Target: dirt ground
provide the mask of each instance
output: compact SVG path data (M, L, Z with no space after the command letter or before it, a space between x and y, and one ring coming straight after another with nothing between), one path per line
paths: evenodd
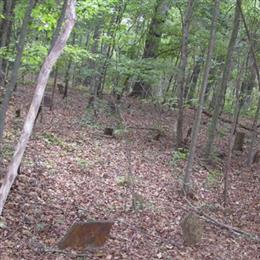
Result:
M164 259L260 259L260 244L246 236L235 233L204 220L204 231L201 244L190 247L184 246L180 222L190 209L190 204L201 209L206 214L221 223L235 227L252 234L260 234L260 196L259 189L260 167L256 165L249 169L245 166L246 152L235 153L232 159L230 178L230 198L228 207L224 208L222 204L224 159L216 155L216 166L207 165L203 156L209 118L203 114L202 123L193 172L194 198L187 201L180 191L183 171L187 152L174 150L173 136L176 111L146 102L125 97L120 104L121 118L109 108L107 98L97 103L97 119L91 109L87 109L87 93L80 89L70 91L68 99L64 100L56 92L54 109L51 113L48 108L44 108L42 122L37 122L23 161L20 174L11 190L0 221L0 259ZM109 220L114 222L110 237L103 247L83 251L59 250L56 245L74 221ZM10 108L5 136L4 156L6 166L11 156L32 96L33 89L27 86L18 88ZM220 122L218 139L216 145L220 155L227 151L227 139L230 125ZM186 109L185 114L185 134L193 123L194 111ZM132 192L140 196L139 206L134 210L132 206ZM104 135L104 127L116 128L113 137ZM126 178L130 174L133 178L133 186L127 185ZM21 108L21 118L15 118L15 111Z

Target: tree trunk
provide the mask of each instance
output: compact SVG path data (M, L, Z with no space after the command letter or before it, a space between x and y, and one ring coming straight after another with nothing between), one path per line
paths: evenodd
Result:
M195 92L199 76L201 69L201 63L199 62L197 62L193 70L193 72L191 76L191 81L188 93L188 100L189 104L192 104L192 100L194 97Z
M56 26L55 30L53 34L50 46L49 51L51 51L61 31L63 21L64 21L65 16L66 8L68 4L68 0L64 0L63 3L61 11L61 15L60 15L58 20Z
M70 77L71 70L72 64L72 58L70 58L68 62L68 64L65 75L65 83L64 92L63 99L67 97L68 96L68 92ZM77 34L73 33L72 41L72 45L76 44L75 43L76 35Z
M54 110L53 109L54 103L55 91L57 83L58 73L58 66L56 66L54 73L54 80L52 88L51 100L50 111Z
M255 114L252 130L251 140L250 145L248 157L248 166L250 166L252 164L254 156L254 148L256 141L257 135L257 131L258 119L260 116L260 96L259 94L257 108ZM255 52L251 38L246 22L242 9L241 4L240 2L238 6L240 12L245 29L247 36L250 48L251 54L252 54L253 62L256 73L258 85L258 90L260 93L260 74L259 69L257 64L257 60Z
M154 58L157 56L162 34L162 28L165 22L170 6L169 1L167 0L157 0L155 8L154 16L153 17L150 24L148 33L146 38L144 50L142 59L145 59ZM146 82L145 82L141 79L139 79L135 84L132 91L131 96L138 97L145 97L151 94L151 86Z
M178 111L177 124L176 141L176 145L177 147L181 147L183 143L183 131L184 103L184 92L185 78L185 74L187 63L187 55L188 57L187 50L188 46L189 30L190 25L193 11L193 5L194 1L193 0L189 0L188 3L188 7L187 7L182 30L183 34L182 38L181 53L181 57L179 66L178 71L177 79L178 95Z
M208 138L206 148L206 155L209 160L212 156L212 152L213 144L215 138L218 118L223 107L224 103L225 95L228 81L230 76L232 64L233 54L239 29L240 15L239 9L239 5L241 0L237 0L234 19L233 28L227 52L227 56L225 64L223 70L223 74L222 78L221 83L217 88L215 97L214 110L211 122L209 126L208 133Z
M229 182L229 176L230 168L232 153L235 141L236 132L238 120L240 112L240 97L239 99L241 88L241 77L243 74L243 64L240 70L238 67L238 71L239 71L237 80L236 85L236 104L234 109L234 113L232 125L230 134L229 138L227 156L224 169L224 193L223 191L224 199L224 206L226 206L228 202Z
M3 138L3 134L5 125L5 121L6 113L8 108L9 102L16 84L18 73L18 71L20 67L23 51L25 43L25 39L27 34L28 29L28 25L31 19L31 13L35 3L35 0L30 0L27 7L24 18L20 34L19 41L17 45L17 52L15 61L13 65L10 82L7 84L3 102L1 105L0 116L0 145L2 144Z
M21 135L11 162L8 168L8 171L5 177L2 185L0 189L0 216L2 213L3 208L11 187L17 175L17 170L19 166L23 156L24 152L32 131L35 119L41 103L48 80L49 75L54 65L61 53L65 46L67 40L74 25L76 17L75 10L75 0L68 0L65 17L66 17L61 34L57 38L55 43L44 62L41 69L37 80L37 84L34 96L28 113L25 121Z
M97 77L97 79L95 83L95 87L94 96L99 96L102 94L104 87L106 79L107 71L110 61L114 51L115 45L115 41L116 33L118 30L120 25L123 18L123 15L125 11L128 2L126 1L125 3L120 1L117 7L117 13L114 19L112 19L112 20L109 33L107 34L111 36L112 40L113 38L111 45L110 43L107 49L105 61L101 67L99 77Z
M209 99L210 92L212 89L214 85L216 80L215 75L215 69L213 68L211 68L209 72L208 82L205 93L205 103L209 102L208 101L208 97ZM208 104L210 110L211 106L211 101L209 105Z
M201 116L203 109L205 93L208 82L209 73L211 65L211 61L216 39L216 29L217 21L219 13L219 6L220 0L215 0L214 11L214 13L212 19L211 29L209 42L208 49L207 57L205 66L204 71L202 84L200 92L199 106L197 112L196 111L196 116L192 130L192 134L191 143L189 150L189 154L185 171L185 173L183 181L183 190L188 194L191 190L191 178L193 162L196 149L197 139L199 131L200 126Z
M248 60L247 64L247 68L245 77L242 83L242 85L240 97L240 105L241 109L246 103L249 103L250 97L255 86L256 73L254 67L254 62L251 51L249 50ZM254 40L253 47L255 50L255 42Z
M96 60L90 59L89 58L88 66L89 72L90 70L90 75L87 76L84 81L84 85L89 86L91 95L94 95L95 91L95 83L97 79L97 73L98 75L97 68L97 64ZM100 39L102 26L103 19L98 18L96 22L94 32L92 37L94 42L93 43L91 50L92 54L98 54L98 48L100 43Z
M16 0L5 0L3 4L3 15L6 17L2 21L0 30L1 34L0 44L0 48L7 47L9 44L10 35L12 22L12 18L13 12L15 5ZM3 58L1 56L0 59L0 85L4 82L5 76L5 71L6 63L5 63Z
M56 26L55 30L53 34L50 46L49 51L51 51L61 31L63 21L64 21L66 9L67 8L68 0L64 0L61 11L61 15L60 15L58 20ZM51 100L50 110L52 111L53 110L54 102L55 91L57 83L58 71L58 66L56 66L54 73L54 81L52 89Z

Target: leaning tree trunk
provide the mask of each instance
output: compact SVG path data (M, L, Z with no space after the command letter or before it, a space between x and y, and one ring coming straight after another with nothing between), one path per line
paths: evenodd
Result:
M201 87L200 96L199 107L196 113L196 116L192 130L192 134L191 143L189 150L189 154L187 164L183 181L183 189L185 193L189 193L191 190L191 178L193 162L196 148L198 134L199 132L201 117L203 109L205 94L206 89L208 82L209 73L211 65L211 61L216 39L216 29L217 21L219 13L219 6L220 0L215 0L214 13L212 18L212 22L209 42L206 62L204 70L202 86Z
M17 45L17 52L14 64L12 69L11 78L10 82L7 84L3 102L2 103L0 109L0 145L2 144L3 138L3 133L4 131L6 114L8 107L9 102L16 84L17 79L18 75L18 71L20 67L23 51L25 44L25 40L28 30L28 25L31 19L31 13L35 3L35 0L30 0L26 10L21 30L20 35L19 41Z
M54 31L51 41L50 47L49 51L51 51L61 31L63 21L64 21L66 9L68 2L68 0L64 0L61 10L61 14L58 19L55 30Z
M61 11L61 15L60 15L58 20L52 37L50 46L49 51L51 51L61 31L63 21L64 21L66 9L68 1L69 0L64 0ZM54 102L55 91L57 83L58 73L58 66L56 66L54 73L54 80L52 89L51 100L50 110L52 111L53 110Z
M227 52L227 56L224 68L223 69L223 74L221 82L222 83L218 86L217 86L215 102L214 103L214 110L211 122L209 126L208 133L208 138L206 148L206 155L208 159L210 159L212 155L213 143L215 138L218 118L224 104L225 95L228 81L230 77L231 70L232 64L233 54L239 29L240 15L239 9L239 5L241 0L237 0L234 19L233 28Z
M76 17L75 10L75 0L68 0L66 11L65 20L63 27L60 34L57 38L55 43L44 62L41 69L37 80L37 84L34 96L28 113L23 127L22 133L16 148L15 152L0 190L0 216L2 213L3 208L11 187L17 175L17 170L19 166L23 156L25 149L30 137L33 128L34 122L42 100L49 76L53 66L62 52L65 46L75 22Z
M178 110L177 125L176 140L176 144L177 148L182 146L183 138L183 128L184 106L184 96L185 78L185 74L187 63L187 57L188 55L187 50L188 46L189 30L190 25L193 11L193 5L194 1L193 0L189 0L188 5L184 19L183 30L182 28L183 33L182 37L181 54L180 64L179 65L177 78L178 96Z

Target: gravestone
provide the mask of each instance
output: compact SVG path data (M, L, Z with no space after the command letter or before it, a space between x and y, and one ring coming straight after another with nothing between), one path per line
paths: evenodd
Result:
M187 246L192 246L200 243L200 242L202 238L203 230L203 224L198 215L192 212L191 212L187 214L182 221L181 225L182 229L183 235L184 244Z
M103 246L107 239L108 239L110 231L114 223L115 222L105 221L92 221L90 222L80 222L74 223L61 240L58 244L59 249L64 249L69 248L77 250L83 250L89 247L91 248L95 247L99 247Z
M260 162L260 150L259 150L255 152L253 159L253 163L256 164Z
M235 138L233 149L235 151L243 151L243 147L245 142L245 138L246 136L244 132L237 132Z

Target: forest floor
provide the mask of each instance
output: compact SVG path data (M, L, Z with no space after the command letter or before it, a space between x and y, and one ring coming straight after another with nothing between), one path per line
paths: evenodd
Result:
M256 165L251 168L245 166L246 152L236 153L232 159L230 178L231 183L229 205L225 209L222 204L223 183L223 170L224 160L220 158L227 150L227 141L230 125L226 123L220 123L216 146L219 151L215 166L206 165L203 155L209 118L203 115L193 174L193 182L196 196L188 202L181 193L181 180L187 152L174 150L173 131L177 112L143 101L124 98L120 105L121 117L111 112L107 102L108 97L97 104L97 120L90 109L86 110L87 94L79 89L71 91L65 101L57 93L53 113L45 108L42 122L38 121L22 162L21 172L11 190L0 221L0 259L170 259L260 259L260 244L249 238L205 221L203 237L199 245L188 247L183 244L181 220L190 210L190 204L200 208L206 214L220 222L254 234L260 234L260 194L259 189L260 175L260 167ZM111 236L103 247L79 252L69 250L59 251L56 245L72 224L80 220L110 220L115 222L111 231ZM10 159L32 96L33 89L27 86L18 88L9 110L4 150L5 164ZM140 195L139 206L134 210L132 206L132 188L127 187L126 177L130 171L133 176L135 193ZM104 127L114 127L120 125L128 126L127 131L117 129L114 137L104 135ZM185 134L193 123L194 111L187 109L185 113ZM21 118L15 118L15 111L19 107L22 112ZM156 132L153 128L161 130Z

